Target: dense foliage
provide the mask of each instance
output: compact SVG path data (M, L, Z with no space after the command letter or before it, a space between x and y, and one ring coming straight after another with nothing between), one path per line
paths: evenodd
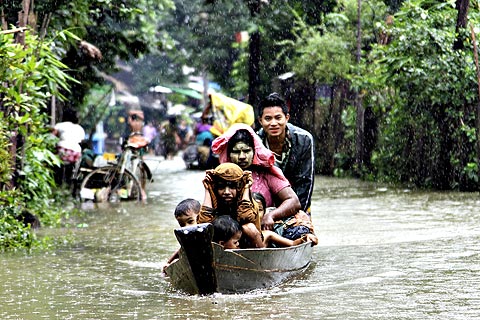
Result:
M163 13L174 4L170 0L110 1L83 0L74 2L45 0L31 7L29 13L19 17L19 12L31 1L10 1L1 3L3 28L14 29L0 34L0 77L2 81L0 111L0 146L4 147L0 153L0 248L32 247L39 243L29 229L30 218L37 217L43 225L58 224L67 213L60 204L52 205L59 198L54 181L52 171L60 162L53 152L55 141L49 130L50 119L48 109L54 95L59 107L67 101L70 106L77 107L83 104L84 97L95 84L104 82L104 75L116 70L116 60L121 59L128 60L163 45L163 39L156 27ZM28 30L25 40L19 40L23 34L15 31L14 26L23 26L24 17Z
M362 17L358 25L357 0L339 1L334 12L326 15L322 23L314 26L304 23L305 19L297 18L297 26L294 30L295 39L281 43L296 49L287 61L299 78L305 79L315 86L326 85L332 88L332 97L317 99L319 118L326 123L312 130L317 134L326 131L321 137L318 148L324 151L318 165L320 172L342 174L358 174L364 178L408 184L414 186L444 189L457 188L467 190L478 189L478 157L474 146L477 141L475 123L477 119L475 108L479 101L478 88L471 35L468 29L462 29L458 35L455 31L458 14L455 1L405 1L398 12L391 16L382 1L362 1ZM358 128L362 124L364 144L360 146L368 155L362 164L358 162ZM474 7L469 10L470 25L478 25L478 8ZM357 63L356 37L361 25L361 58ZM457 39L466 39L462 50L455 48L454 44Z
M430 2L410 1L405 3L400 12L395 15L395 21L388 31L391 38L390 44L385 46L376 46L369 57L369 64L374 72L369 74L373 82L381 81L384 91L390 90L389 100L383 106L382 121L379 145L373 156L377 176L391 180L405 182L420 186L444 189L456 188L467 189L478 188L478 170L475 152L475 106L479 101L477 79L471 39L468 39L463 51L454 49L454 43L458 36L455 32L455 24L458 13L454 1ZM473 7L470 14L470 24L478 25L478 12Z
M59 30L68 30L77 35L78 39L57 39L57 46L63 51L61 59L70 69L70 75L81 82L72 85L72 90L65 94L69 102L75 106L82 104L85 96L91 87L104 81L102 73L110 74L118 69L116 63L118 59L127 61L138 57L143 54L164 46L169 36L156 26L164 19L165 13L174 6L171 0L88 0L68 1L46 0L34 4L35 19L29 23L39 29L46 24L46 35L49 39ZM5 14L7 23L11 25L15 24L18 18L18 12L22 7L21 1L7 1L0 4ZM95 46L101 51L101 58L91 56L80 44L78 38Z
M52 202L54 182L52 172L53 167L59 164L58 159L53 152L55 142L49 131L48 118L45 113L46 105L52 95L61 96L59 88L67 89L69 77L65 72L66 68L52 50L52 43L27 32L24 46L15 42L12 34L0 35L0 76L2 83L0 90L1 101L0 108L0 144L1 148L0 157L1 168L0 183L0 229L0 247L31 246L35 244L35 237L26 231L30 227L24 223L25 214L32 214L40 218L44 224L58 223L58 212L50 208ZM12 189L12 181L17 183ZM14 145L17 149L11 150Z

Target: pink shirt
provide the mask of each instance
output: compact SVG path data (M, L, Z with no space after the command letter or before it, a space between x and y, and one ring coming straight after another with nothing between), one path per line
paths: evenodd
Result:
M267 207L274 207L278 206L274 203L273 196L275 195L283 189L291 186L287 179L282 179L271 173L270 171L260 169L258 170L253 170L252 175L253 179L252 192L257 192L263 195L265 199Z
M157 135L157 131L155 127L151 125L145 125L142 130L143 131L142 133L145 138L150 142L152 142Z

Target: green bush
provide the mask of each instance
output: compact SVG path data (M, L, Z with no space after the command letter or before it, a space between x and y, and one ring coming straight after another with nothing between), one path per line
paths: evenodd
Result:
M52 50L52 42L40 39L26 31L25 36L25 46L15 43L13 34L0 35L0 77L2 84L0 91L2 98L0 108L0 250L16 249L21 247L30 248L40 244L28 225L23 224L21 217L27 211L37 216L44 226L58 224L65 211L60 204L56 207L52 205L55 194L55 185L53 177L53 168L59 165L59 158L53 153L55 141L49 131L49 119L46 113L48 103L53 95L62 99L59 89L68 90L68 83L72 80L65 72L67 67L61 63L59 58ZM15 154L10 154L10 147L14 141L16 147ZM17 160L13 169L13 161Z

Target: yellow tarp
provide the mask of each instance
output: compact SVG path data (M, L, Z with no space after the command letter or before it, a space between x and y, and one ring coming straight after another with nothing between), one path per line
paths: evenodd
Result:
M223 134L229 127L235 123L244 123L251 126L254 122L254 110L252 106L219 93L210 93L210 99L212 107L212 112L214 116L214 121L213 126L210 131L216 136Z

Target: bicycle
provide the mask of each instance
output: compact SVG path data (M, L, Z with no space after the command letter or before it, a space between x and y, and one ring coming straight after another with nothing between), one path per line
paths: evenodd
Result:
M83 180L80 189L80 198L83 202L88 201L103 202L107 201L111 202L128 201L141 201L146 199L145 188L147 181L151 181L152 175L148 167L142 160L142 152L148 143L144 138L137 135L131 135L124 147L119 159L115 164L111 164L94 170L87 175Z

